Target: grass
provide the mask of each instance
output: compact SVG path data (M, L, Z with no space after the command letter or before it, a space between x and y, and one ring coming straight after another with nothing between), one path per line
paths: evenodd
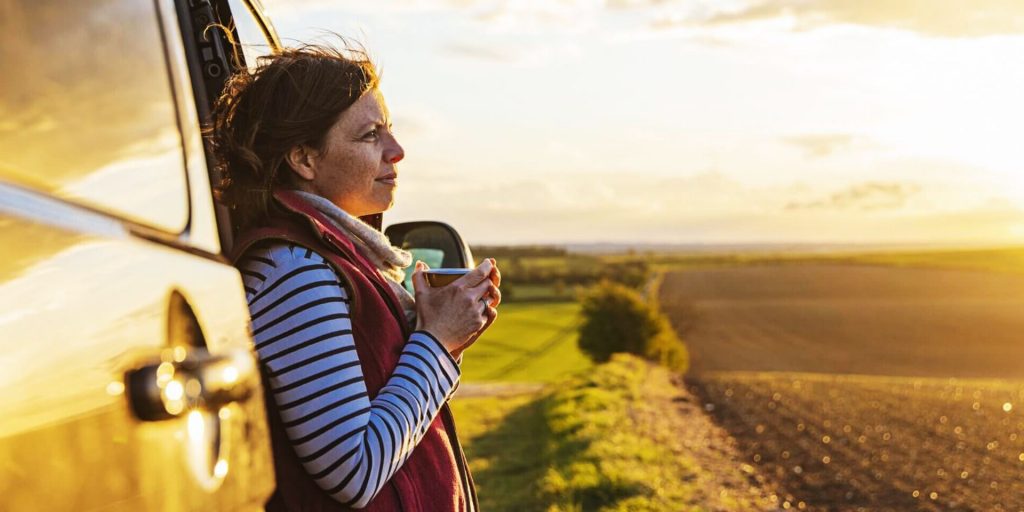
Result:
M547 507L538 487L547 470L546 452L551 434L543 415L543 404L536 392L512 397L458 398L451 403L473 477L477 485L481 509L487 511L543 511Z
M569 374L584 370L591 366L589 359L578 349L576 341L579 318L579 305L572 302L554 302L550 303L514 303L501 305L498 318L485 334L467 351L464 366L463 382L531 382L543 383L555 381Z
M700 469L683 454L667 453L658 438L667 433L658 431L660 412L655 404L665 405L659 398L674 396L676 391L667 371L632 356L618 355L588 375L576 377L556 388L547 400L545 416L551 432L550 452L552 463L541 485L542 496L551 501L553 510L684 510L695 491L693 483Z
M542 393L512 397L455 400L453 404L473 472L478 483L482 509L494 511L509 510L587 511L594 510L696 510L693 505L701 470L687 455L666 450L666 440L671 435L659 421L677 391L667 371L632 356L617 355L608 363L568 379Z

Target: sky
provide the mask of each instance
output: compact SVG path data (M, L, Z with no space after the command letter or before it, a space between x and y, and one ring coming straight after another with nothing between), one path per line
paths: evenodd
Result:
M262 0L286 44L330 39L329 30L365 44L383 72L382 85L398 138L405 148L395 207L386 214L385 223L430 219L452 223L471 244L573 243L853 243L1024 244L1024 3L1017 0L713 0Z

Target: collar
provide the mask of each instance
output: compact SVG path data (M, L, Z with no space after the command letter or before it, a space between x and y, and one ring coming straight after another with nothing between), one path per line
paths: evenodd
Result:
M307 220L317 235L329 245L350 258L362 262L372 268L355 247L354 243L343 233L322 213L303 199L300 195L291 190L277 189L272 194L279 204L289 211L300 215Z

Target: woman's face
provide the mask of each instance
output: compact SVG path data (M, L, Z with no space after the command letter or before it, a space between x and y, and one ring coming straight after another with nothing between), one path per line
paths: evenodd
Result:
M361 216L383 212L393 204L397 181L396 163L404 158L404 151L392 134L388 111L379 90L373 89L365 94L343 113L327 133L323 150L311 158L313 178L306 183L313 192L328 199L351 215Z

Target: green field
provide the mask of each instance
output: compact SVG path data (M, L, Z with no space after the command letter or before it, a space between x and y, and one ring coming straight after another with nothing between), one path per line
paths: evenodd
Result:
M555 302L551 303L522 303L502 304L499 309L499 317L484 335L466 353L463 365L463 382L526 382L547 383L590 367L590 360L578 349L576 341L579 318L579 305L574 302Z

